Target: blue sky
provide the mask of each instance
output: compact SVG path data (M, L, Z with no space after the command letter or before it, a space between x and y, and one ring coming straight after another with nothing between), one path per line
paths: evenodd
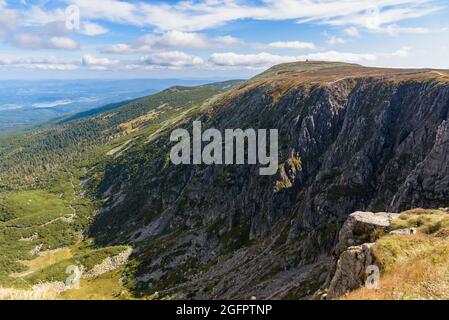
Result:
M426 67L449 69L449 20L449 2L439 0L193 0L189 1L97 0L0 0L0 79L149 78L207 78L213 79L249 77L275 64L305 59L314 60L345 61L371 66L419 68Z

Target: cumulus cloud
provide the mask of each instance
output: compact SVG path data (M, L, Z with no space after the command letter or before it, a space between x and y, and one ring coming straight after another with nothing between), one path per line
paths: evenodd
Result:
M437 0L347 0L266 0L258 2L229 0L193 0L170 2L156 2L112 0L66 0L72 4L77 5L86 19L101 19L116 23L131 24L140 26L151 25L162 31L176 30L192 32L219 27L229 22L246 19L261 20L295 20L299 23L314 22L328 25L355 26L370 28L396 23L403 20L425 16L433 13L441 9ZM40 13L36 11L33 16L37 17Z
M17 68L47 70L55 70L66 71L84 68L88 70L98 70L102 71L111 70L119 71L122 70L141 69L141 70L158 68L159 69L178 69L194 67L208 67L202 58L184 53L179 51L168 51L166 52L160 52L137 59L133 60L119 60L88 54L83 55L81 59L73 61L60 59L54 56L50 56L39 58L16 58L9 56L0 56L0 67L5 68Z
M335 36L330 36L328 40L328 44L332 45L336 45L345 44L346 42L346 40L342 38Z
M79 8L83 18L90 19L102 19L117 23L137 25L144 25L144 17L141 15L139 7L140 7L139 3L132 3L124 1L112 0L71 0L70 3L77 6Z
M49 48L53 49L68 50L74 50L78 49L79 45L76 41L70 38L66 37L53 37L48 40Z
M232 36L226 35L228 36L223 36L214 38L213 41L216 44L220 46L228 46L226 47L232 46L236 46L243 45L244 43L242 40Z
M59 9L53 10L54 15L47 13L33 5L29 11L21 12L6 8L4 2L0 12L0 36L6 42L19 48L35 50L43 49L64 50L77 50L79 47L79 43L67 35L68 31L65 27L65 22L61 21L63 18L63 11Z
M126 44L116 44L109 47L105 48L101 50L102 53L119 54L129 54L135 52L135 48L134 50L130 45Z
M29 33L19 33L8 40L13 44L18 47L26 49L44 49L67 50L77 50L79 47L79 43L71 38L65 37L56 37L58 36L48 38L44 36L39 36L35 34Z
M161 35L153 34L148 34L135 40L128 44L117 44L101 49L103 53L123 54L138 53L146 53L176 48L205 49L217 47L223 47L236 46L244 43L240 40L231 36L224 36L211 38L199 33L195 33L176 31L169 31Z
M218 66L226 66L259 67L264 67L286 62L294 61L297 59L294 57L275 55L268 53L264 52L256 54L239 54L231 52L225 53L215 53L211 55L210 60L211 63Z
M321 23L337 26L357 26L365 28L369 30L378 31L386 31L386 26L393 25L400 21L418 18L434 13L442 9L440 6L432 5L435 1L428 0L420 1L397 0L388 2L386 1L382 4L374 4L378 1L368 1L364 9L348 15L335 15L328 17L325 21L321 21Z
M331 51L322 52L314 53L301 57L309 60L328 61L332 61L353 62L374 61L378 59L376 54L357 53L345 52Z
M178 69L182 68L199 67L205 66L205 62L202 58L179 51L159 51L135 60L119 60L103 57L99 57L89 54L85 54L82 58L81 65L90 69L101 70L124 70L135 69L158 68Z
M408 57L412 48L410 47L405 46L392 53L391 55L397 57Z
M27 10L21 12L21 18L23 25L28 26L39 26L51 23L58 22L65 22L66 16L65 10L61 8L57 8L49 11L45 11L38 6L32 6Z
M67 30L65 24L67 18L67 14L65 8L56 8L52 10L48 10L46 11L41 8L37 6L31 6L28 10L21 12L21 19L24 26L34 26L38 27L53 24L58 24L60 29L66 32L72 30ZM80 30L75 30L82 34L90 36L95 36L103 34L109 31L106 28L96 23L90 21L86 21L82 23Z
M201 49L235 46L243 44L242 40L229 36L211 38L196 32L221 26L229 22L246 19L272 21L293 20L299 23L315 23L342 27L345 34L352 37L359 37L359 30L367 29L373 32L383 32L393 36L402 33L422 34L430 31L424 28L397 26L400 21L422 17L441 10L440 1L434 0L325 0L266 0L260 1L238 0L193 0L166 2L148 2L141 0L132 1L118 0L63 0L63 6L45 10L34 4L19 12L6 7L5 1L0 0L0 36L10 33L10 28L19 21L22 26L32 27L64 22L66 17L65 8L69 3L79 7L83 23L79 32L86 35L94 36L106 33L108 29L98 24L98 20L137 26L154 26L156 31L163 34L146 36L131 43L118 44L104 49L103 52L126 54L139 52L144 53L182 48ZM285 49L316 49L312 43L296 41L278 41L260 49L265 50L270 48ZM22 45L23 48L37 48L39 43L29 35L28 39L19 39L18 43L31 43L32 45ZM73 44L65 40L65 45L60 45L61 41L55 41L54 49L73 50ZM331 44L341 44L343 39L338 37L330 40ZM51 47L53 41L41 41L41 47ZM37 31L26 30L26 33L40 36ZM55 36L69 38L69 35L52 35Z
M296 19L298 23L315 22L326 24L346 26L356 25L370 28L374 19L378 26L403 20L428 15L440 9L433 0L393 0L389 1L381 0L366 1L362 0L330 0L326 1L314 0L266 0L258 4L224 0L204 1L185 1L172 4L140 4L140 9L144 16L145 23L153 25L162 30L172 30L195 31L217 27L231 21L246 19L263 20L289 20Z
M268 48L283 49L314 49L316 48L315 44L311 43L311 42L291 41L276 41L278 42L273 42L268 44L267 46Z
M44 70L67 71L78 69L80 66L79 62L75 61L67 61L59 59L54 56L46 56L48 57L36 58L21 58L17 59L11 58L0 58L0 66L12 68L20 68L29 69Z
M7 65L11 65L13 60L9 58L4 57L0 57L0 65L4 66Z
M89 54L87 54L82 57L82 65L84 66L91 67L95 67L108 68L114 66L116 66L120 64L120 60L113 60L106 58L99 58Z
M426 28L412 27L400 27L396 25L389 25L382 29L382 30L392 36L396 36L402 33L411 34L426 34L430 32L430 30Z
M350 27L345 29L344 28L344 33L349 36L354 37L359 37L360 35L359 30L355 27Z
M377 56L373 54L364 54L343 52L331 51L322 52L307 54L308 55L293 56L275 55L264 52L256 54L239 54L231 52L225 53L215 53L211 55L210 62L215 65L219 66L236 67L234 66L247 67L269 67L281 63L307 60L328 61L341 61L350 62L373 61L377 59Z
M179 51L169 51L165 52L158 52L145 57L144 56L143 63L146 65L164 67L178 68L185 67L191 67L200 66L204 65L204 61L202 58L184 53Z
M158 36L153 34L147 35L141 38L136 41L136 47L144 47L146 46L150 48L158 47L167 48L172 48L176 47L187 48L203 49L209 47L209 42L206 36L196 33L189 33L177 31L169 31L162 35L163 36Z
M90 22L84 22L81 29L79 32L82 34L90 36L95 36L104 34L108 32L108 29L98 24Z
M12 10L9 10L4 7L4 2L3 5L0 1L0 36L4 36L6 35L17 27L18 21L18 16L16 12Z

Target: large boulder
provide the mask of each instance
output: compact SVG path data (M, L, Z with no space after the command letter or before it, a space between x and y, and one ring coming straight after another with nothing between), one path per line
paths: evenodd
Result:
M348 247L360 245L364 243L371 243L376 241L381 236L389 232L390 233L391 221L400 215L395 213L380 212L376 213L370 212L365 212L357 211L350 215L344 224L339 234L339 240L334 253L338 258Z
M371 249L372 243L350 247L342 253L337 263L336 271L331 281L327 294L322 298L330 299L338 297L358 288L364 285L367 275L367 269L369 266L374 264L374 257L372 256Z

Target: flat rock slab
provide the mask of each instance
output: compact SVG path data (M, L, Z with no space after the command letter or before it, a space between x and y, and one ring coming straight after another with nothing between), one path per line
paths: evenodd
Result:
M357 211L349 215L348 218L342 227L339 234L339 241L336 247L335 254L339 255L349 247L360 245L364 243L370 243L374 242L382 235L388 233L392 220L399 217L398 213L376 212L378 213Z
M366 212L359 211L355 212L350 215L350 220L351 218L356 221L354 222L368 224L376 226L385 227L389 227L391 223L392 220L399 217L399 214L395 213L379 212L374 213L372 212Z

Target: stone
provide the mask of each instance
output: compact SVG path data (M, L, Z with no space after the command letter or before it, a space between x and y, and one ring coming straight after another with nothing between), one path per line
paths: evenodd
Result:
M380 212L378 213L357 211L349 215L349 216L340 231L338 243L336 247L335 254L338 256L349 247L376 241L380 236L389 232L391 221L400 215L395 213Z
M350 247L345 251L343 252L338 260L335 274L331 281L329 289L326 295L326 299L330 299L338 297L358 288L364 285L367 276L366 271L369 266L374 264L374 258L371 252L372 243L364 244L357 246Z
M405 235L416 234L417 232L416 228L405 228L403 229L399 229L391 231L390 234L395 235Z

